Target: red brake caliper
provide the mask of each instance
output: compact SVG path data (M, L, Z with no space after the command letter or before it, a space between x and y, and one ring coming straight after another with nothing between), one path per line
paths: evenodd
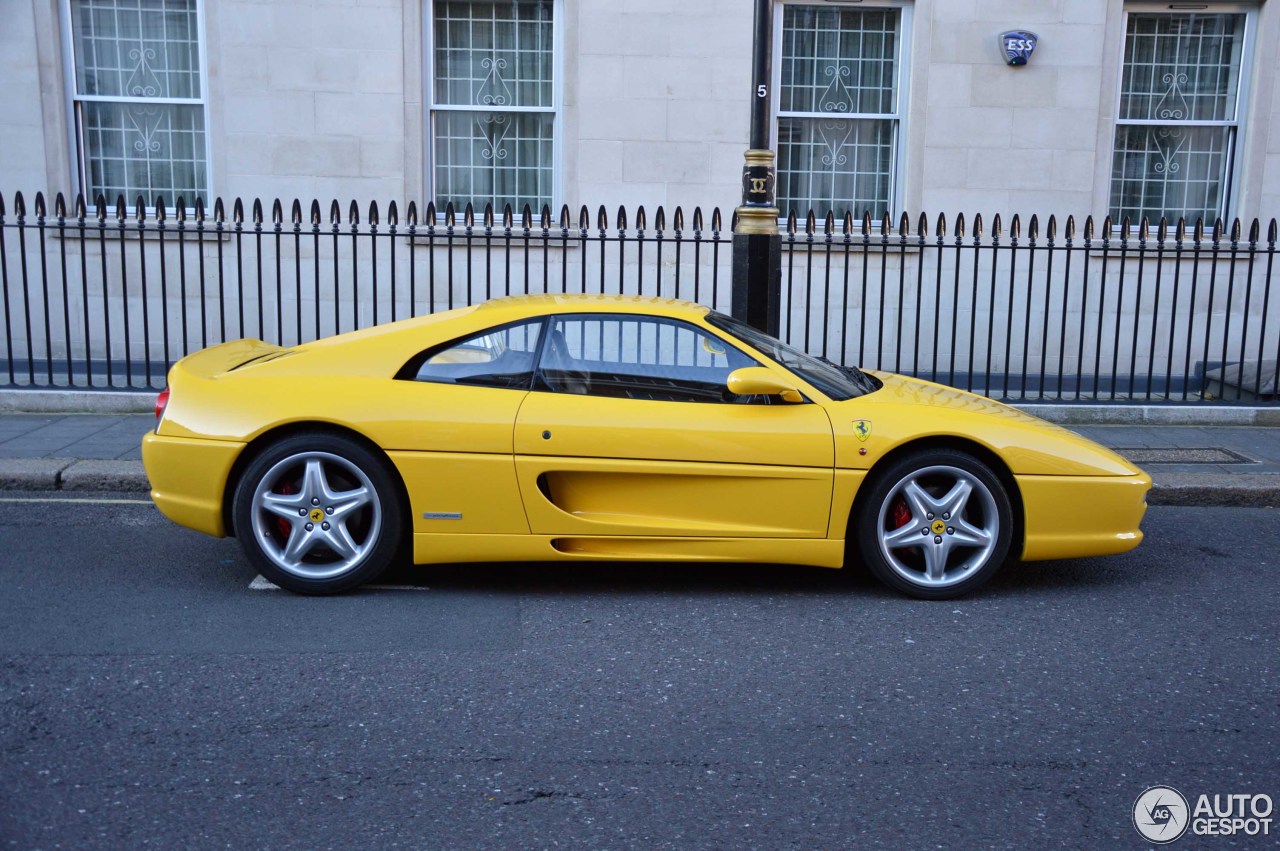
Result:
M291 527L288 521L282 517L276 517L277 526L283 538L287 541L291 532ZM276 492L282 495L288 495L294 493L295 489L290 481L282 481L277 487Z
M890 519L895 529L903 527L911 522L911 516L910 511L904 499L900 497L893 502L890 511Z

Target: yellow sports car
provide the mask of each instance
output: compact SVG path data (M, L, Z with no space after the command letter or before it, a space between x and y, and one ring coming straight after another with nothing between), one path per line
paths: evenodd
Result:
M1085 438L980 396L901 376L842 367L793 349L741 322L692 303L633 296L516 296L285 348L254 340L231 341L188 356L175 365L157 404L158 422L141 451L157 507L176 523L216 536L237 535L250 561L270 582L302 594L336 593L371 580L400 555L421 563L489 561L611 561L758 562L838 567L861 560L883 582L911 596L938 600L971 592L1013 557L1027 561L1120 553L1137 546L1150 478L1126 460Z

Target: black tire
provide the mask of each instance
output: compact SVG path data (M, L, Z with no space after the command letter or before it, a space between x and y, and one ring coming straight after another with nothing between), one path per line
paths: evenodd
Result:
M998 476L978 458L959 450L931 449L910 453L877 472L859 499L853 530L857 550L871 573L887 585L907 595L926 600L950 599L968 594L987 582L1009 559L1015 523L1008 491Z
M280 587L303 595L338 594L374 579L390 565L400 551L405 526L394 470L382 457L353 440L335 434L319 433L291 436L270 446L249 463L238 483L233 499L233 523L246 556L265 578Z

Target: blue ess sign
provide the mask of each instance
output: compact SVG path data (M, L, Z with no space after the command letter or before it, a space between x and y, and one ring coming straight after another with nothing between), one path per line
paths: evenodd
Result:
M1007 64L1018 66L1027 64L1038 42L1038 35L1028 31L1010 31L1000 34L999 39Z

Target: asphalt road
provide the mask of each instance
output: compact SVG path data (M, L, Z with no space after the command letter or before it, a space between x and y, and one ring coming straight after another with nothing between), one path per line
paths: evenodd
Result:
M1266 792L1280 802L1280 514L1277 510L1152 508L1144 547L1126 556L1024 567L1007 572L972 600L930 604L897 597L862 577L797 568L546 567L422 568L387 580L410 590L371 589L339 598L311 599L249 588L254 575L234 544L178 529L144 504L5 501L0 526L0 846L18 848L999 848L1142 848L1130 820L1134 799L1148 786L1167 783L1188 795ZM1183 837L1173 848L1271 847L1271 840Z

